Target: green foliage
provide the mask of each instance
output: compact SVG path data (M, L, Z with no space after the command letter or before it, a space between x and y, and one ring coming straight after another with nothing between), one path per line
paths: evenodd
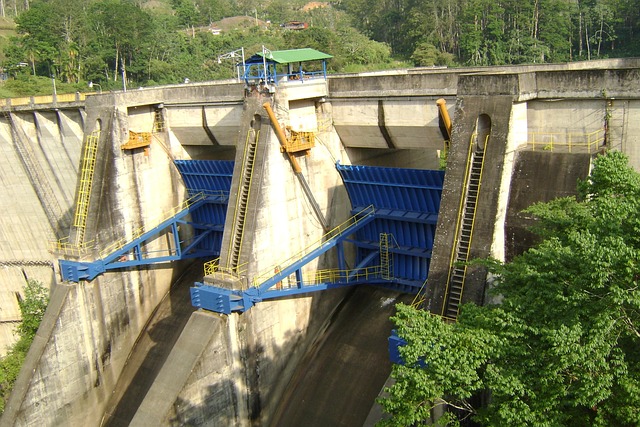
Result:
M21 338L25 338L31 342L35 335L46 310L49 298L47 289L40 283L30 279L24 289L24 297L19 300L19 305L22 317L22 320L18 326L17 331Z
M485 0L343 0L336 5L346 11L352 18L353 25L359 30L378 41L390 44L394 55L410 58L422 43L432 44L438 51L451 54L458 63L468 63L474 65L492 65L567 61L608 57L635 56L639 54L637 36L640 23L640 9L635 2L615 0L582 1L550 0L503 1Z
M596 159L590 179L580 184L580 199L568 198L534 205L526 211L538 218L536 230L544 240L506 265L495 261L483 261L495 278L492 293L501 297L501 303L480 307L465 304L457 323L448 325L438 318L407 307L400 307L395 319L399 334L409 344L400 350L406 365L394 367L393 375L397 383L389 389L389 398L381 400L383 405L393 416L388 425L410 425L429 419L431 406L446 402L484 425L580 426L638 425L640 421L640 359L637 349L640 344L640 290L637 285L640 274L640 177L628 164L624 154L613 152Z
M55 75L58 82L80 85L79 89L59 84L58 92L86 90L86 82L91 81L100 84L103 90L121 89L124 73L130 86L179 83L188 77L192 82L236 77L236 71L231 62L216 63L219 55L244 47L247 57L259 51L263 45L272 50L307 47L315 48L335 56L328 65L330 71L342 71L353 63L365 69L377 69L391 66L391 53L387 44L372 41L350 27L345 13L333 8L322 8L304 12L300 9L306 2L273 0L261 5L253 1L209 0L166 0L165 4L174 12L170 16L161 8L143 9L133 0L33 0L32 7L17 18L17 38L4 50L6 69L16 79L25 74L47 77ZM223 31L222 35L215 36L203 27L225 16L245 13L263 20L270 19L275 23L267 28L251 26ZM23 81L14 91L7 86L0 93L15 96L21 94L44 94L36 81L30 87ZM279 28L279 22L294 19L312 23L306 31L287 31Z
M24 287L24 297L19 297L18 301L22 317L21 321L16 329L19 336L18 340L9 350L6 356L0 360L0 413L4 411L6 401L17 378L22 365L44 315L48 302L48 290L40 283L30 279Z
M411 59L416 66L446 66L453 65L454 63L453 55L449 53L439 51L435 46L427 42L419 43L411 56Z
M301 8L307 1L266 0L164 0L154 3L129 0L30 0L30 7L18 11L16 31L18 35L2 46L3 67L12 77L27 72L35 76L49 77L54 74L58 80L72 85L94 80L105 90L122 88L123 73L132 87L183 82L187 76L192 82L233 77L236 71L227 64L217 64L216 56L244 47L247 55L258 52L263 44L271 50L304 47L311 47L334 55L328 67L332 72L377 70L400 66L453 66L457 64L490 65L532 63L640 55L640 44L637 40L640 28L640 10L634 3L615 0L572 2L565 0L537 0L497 2L490 0L343 0L324 7L305 11ZM207 27L222 18L240 15L272 22L270 26L256 27L252 22L244 28L225 29L223 36L212 36ZM292 20L309 22L309 29L302 31L282 30L278 24Z

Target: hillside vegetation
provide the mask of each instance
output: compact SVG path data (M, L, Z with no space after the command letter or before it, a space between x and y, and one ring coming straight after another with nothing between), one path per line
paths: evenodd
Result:
M302 0L151 0L32 0L16 4L6 1L6 18L15 19L15 31L8 20L6 26L0 23L0 62L11 78L0 89L0 96L52 93L51 76L55 77L59 91L86 91L89 80L97 83L102 90L122 89L124 78L130 87L177 83L187 78L192 82L235 77L234 64L227 60L218 62L218 56L244 47L247 57L265 47L271 50L311 47L333 55L328 65L329 72L346 72L416 66L447 65L491 65L554 62L637 55L640 50L636 35L640 22L640 10L631 3L614 0L528 0L524 1L466 0L341 0L330 2L309 2ZM294 19L309 24L306 30L286 30L280 25Z

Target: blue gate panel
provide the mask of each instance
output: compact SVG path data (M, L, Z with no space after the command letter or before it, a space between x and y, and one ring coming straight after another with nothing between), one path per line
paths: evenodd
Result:
M338 163L336 166L343 180L353 206L367 206L372 204L377 208L392 208L409 211L438 213L444 179L444 171L361 166L355 165L342 165Z
M180 172L188 191L190 197L200 192L228 192L230 191L234 165L234 161L206 160L176 160L174 163Z
M234 165L234 161L208 160L176 160L175 164L180 172L190 197L199 193L212 194L229 194L232 180ZM228 203L228 197L208 203L193 211L191 215L194 228L194 239L198 242L194 249L199 253L208 254L212 257L219 256L221 251L222 239Z
M357 232L353 242L356 246L356 265L372 255L379 250L380 233L389 233L392 237L389 242L389 253L392 258L391 275L396 282L424 282L427 277L433 245L444 179L444 171L363 166L355 165L344 166L338 163L336 166L343 180L354 211L358 210L363 206L373 205L376 211L376 220ZM374 257L372 264L380 263L379 257Z

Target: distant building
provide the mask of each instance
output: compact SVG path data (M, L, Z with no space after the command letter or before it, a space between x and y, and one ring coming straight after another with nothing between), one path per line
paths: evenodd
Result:
M289 30L303 30L308 28L308 23L300 21L289 21L289 22L282 24L281 25L282 28Z

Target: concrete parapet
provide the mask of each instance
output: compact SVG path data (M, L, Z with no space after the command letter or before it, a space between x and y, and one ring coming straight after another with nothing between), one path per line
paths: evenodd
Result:
M437 70L432 72L416 74L399 73L387 74L382 73L369 75L364 74L354 75L342 75L338 77L332 77L328 78L330 99L341 98L367 98L415 96L433 96L438 97L455 95L457 90L459 70Z

